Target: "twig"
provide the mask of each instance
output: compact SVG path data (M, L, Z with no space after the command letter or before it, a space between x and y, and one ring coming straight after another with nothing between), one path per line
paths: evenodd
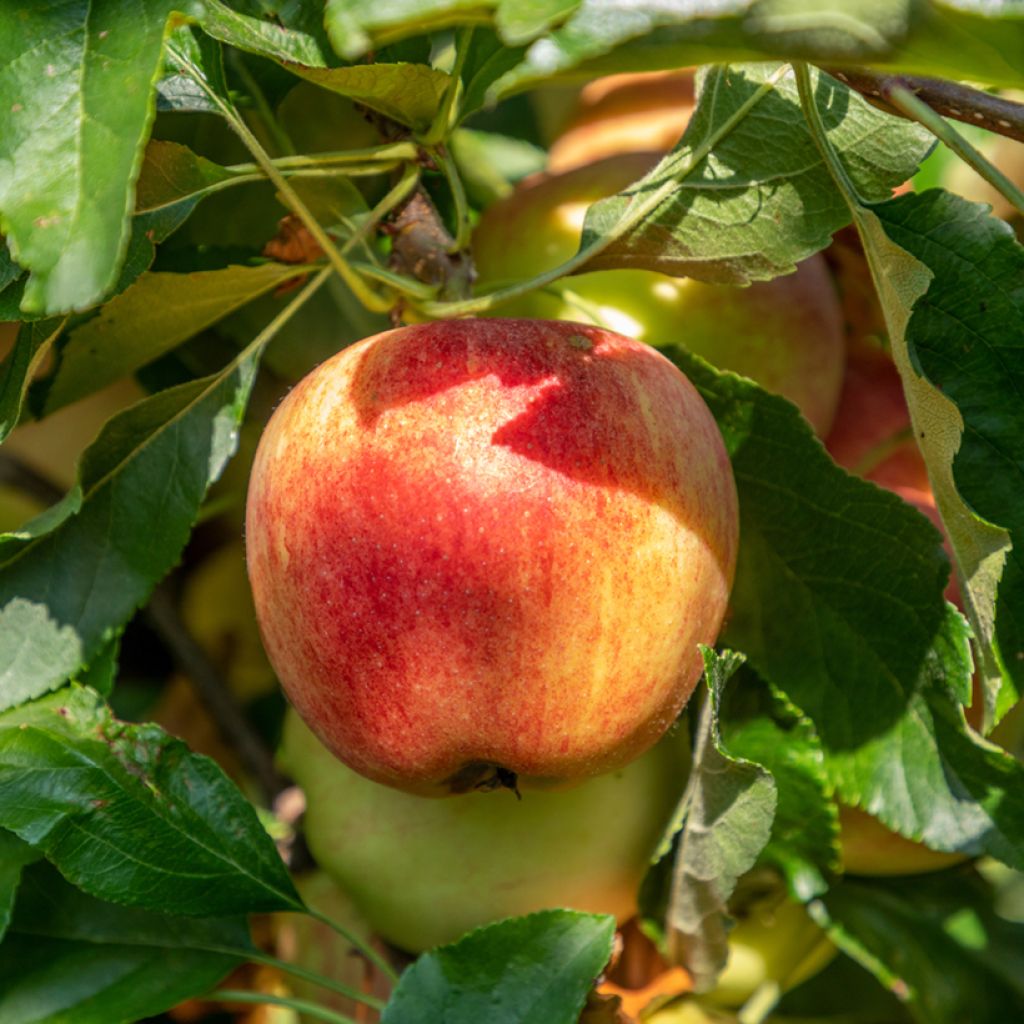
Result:
M419 311L433 318L461 317L489 311L502 303L541 288L577 271L637 226L677 190L682 182L700 163L720 140L729 134L790 70L789 65L782 65L745 100L726 121L695 147L669 177L654 187L637 192L612 228L582 247L567 261L532 278L489 293L460 301L434 301L420 304Z
M245 769L254 778L268 804L286 784L274 765L273 755L260 736L250 724L236 702L225 680L184 624L166 584L159 584L153 593L145 610L146 617L169 651L177 665L189 679L201 701L213 718L227 741L237 753Z
M822 69L893 114L904 117L909 116L890 101L894 89L903 88L916 95L918 99L943 116L983 128L991 132L1024 142L1024 103L1015 102L956 82L921 76L890 74L857 67L840 69L828 68Z
M1020 213L1024 214L1024 193L997 167L988 160L953 128L951 124L909 90L900 86L892 89L888 100L904 114L922 124L1012 204Z
M330 1010L310 1001L253 991L220 989L213 992L207 998L221 1002L279 1006L288 1008L312 1018L331 1024L357 1024L351 1017Z
M159 585L154 592L146 610L147 618L179 666L189 677L203 701L225 736L236 749L245 768L255 778L268 802L286 785L274 766L272 754L245 718L216 668L186 628L165 585ZM0 483L11 485L48 507L63 496L63 491L47 478L9 453L0 453Z
M60 500L64 495L64 491L32 467L15 456L5 452L0 452L0 485L9 485L45 506L49 506Z

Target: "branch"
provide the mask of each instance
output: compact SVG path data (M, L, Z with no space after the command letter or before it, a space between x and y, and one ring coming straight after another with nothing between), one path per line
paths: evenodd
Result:
M166 584L160 584L155 589L145 610L147 618L179 667L188 677L225 738L237 753L244 767L252 776L269 803L286 785L275 767L272 753L245 717L219 672L182 622ZM48 507L63 496L62 490L32 467L8 453L0 453L0 484L12 486Z
M904 118L908 116L890 101L893 91L902 88L914 93L918 99L943 116L983 128L992 132L1024 143L1024 105L959 83L928 77L882 73L863 68L825 69L824 70L866 97L871 102L890 113Z
M166 584L160 584L154 591L145 609L146 618L170 652L174 660L191 682L201 702L210 713L223 735L238 755L244 767L253 777L269 804L286 784L275 768L272 753L240 709L226 682L183 623Z

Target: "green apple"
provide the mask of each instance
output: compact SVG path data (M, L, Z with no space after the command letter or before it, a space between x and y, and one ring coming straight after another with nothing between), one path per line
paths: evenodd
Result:
M836 955L836 948L823 931L811 918L804 907L781 894L774 893L751 903L735 914L737 922L729 934L729 954L726 966L713 991L700 997L709 1004L724 1007L741 1007L759 989L767 985L776 986L779 993L788 991L823 969Z
M794 274L742 288L708 284L689 278L675 278L644 269L621 269L591 272L562 279L555 290L536 291L496 307L494 315L536 317L597 323L665 350L679 345L720 367L740 373L795 402L821 437L829 430L839 398L845 355L841 309L823 258L816 256L804 261ZM562 174L537 176L484 211L472 239L480 290L487 291L537 275L568 260L578 249L586 211L593 202L616 193L643 176L655 157L634 153L611 157Z
M319 865L337 880L375 931L400 948L416 952L455 940L470 929L503 918L558 906L613 915L621 921L635 914L637 888L685 785L690 753L683 733L674 731L639 759L613 772L558 791L524 791L520 800L509 791L469 794L446 800L417 797L367 780L344 766L318 741L293 710L288 713L283 730L282 764L306 792L305 835Z

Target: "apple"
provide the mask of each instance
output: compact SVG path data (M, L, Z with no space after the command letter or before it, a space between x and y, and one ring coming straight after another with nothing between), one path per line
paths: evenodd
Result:
M727 963L713 991L701 996L702 1001L714 1006L740 1007L760 988L767 984L777 985L780 993L793 988L820 971L835 957L837 950L821 928L810 918L804 906L784 896L773 895L757 901L735 913L736 923L729 934L729 954Z
M419 324L379 334L339 353L304 378L278 408L259 442L247 503L247 565L264 646L291 701L321 739L349 766L372 779L417 793L439 795L499 784L554 785L610 771L650 748L674 720L702 673L698 643L713 643L725 612L736 558L738 515L732 470L714 419L686 377L657 351L611 332L575 324L484 319Z
M306 913L277 913L269 917L276 955L287 963L386 1001L391 987L389 979L360 953L355 946L328 925ZM331 876L322 870L314 870L293 878L305 903L341 925L352 935L365 942L372 939L371 927L358 912L348 896ZM366 1007L339 993L328 990L313 981L288 973L287 986L294 996L317 1003L328 1010L365 1020ZM281 1019L280 1024L296 1024L293 1016ZM274 1024L261 1018L250 1024Z
M470 929L502 918L557 907L612 914L621 921L635 913L637 888L685 786L690 754L683 731L672 731L643 756L623 767L561 791L525 791L519 801L510 793L473 793L454 800L428 800L370 781L341 764L292 710L285 719L281 756L283 766L306 791L305 837L320 867L334 877L372 928L394 945L415 952L453 941Z
M829 430L839 398L845 355L839 302L823 259L817 255L801 263L796 273L740 289L635 269L596 271L563 279L556 290L537 291L498 306L496 314L596 322L663 349L681 345L717 366L740 373L795 402L821 437ZM636 153L617 156L562 174L536 176L483 212L472 242L479 288L487 292L560 265L578 250L587 208L594 202L623 190L646 172L656 157Z
M934 850L890 830L877 819L860 809L841 804L839 809L840 841L843 869L846 873L869 876L893 876L925 873L942 869L964 861L967 855Z
M566 125L550 147L548 165L551 171L560 172L591 163L602 158L624 152L642 152L663 153L674 147L685 130L695 105L693 71L689 69L681 70L615 74L594 80L583 87Z

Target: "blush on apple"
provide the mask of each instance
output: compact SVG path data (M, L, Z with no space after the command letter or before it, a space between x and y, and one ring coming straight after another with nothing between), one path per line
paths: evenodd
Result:
M742 288L708 284L689 278L675 278L649 270L621 269L588 272L563 279L556 288L537 291L497 307L498 315L532 316L599 323L662 349L683 346L719 367L740 373L795 402L821 437L830 429L839 396L845 355L839 302L823 259L816 255L802 263L794 274ZM528 278L565 262L578 251L586 211L592 203L621 191L644 175L658 155L634 153L611 157L563 174L535 176L484 212L472 239L480 289L491 290Z
M352 768L381 783L432 796L497 785L562 783L606 772L642 754L667 730L702 672L698 644L714 642L725 611L736 557L738 515L730 464L714 419L687 378L659 353L625 337L579 324L494 319L422 324L380 334L339 353L305 378L282 403L265 431L255 459L247 507L247 559L257 615L268 654L293 704L324 743Z

